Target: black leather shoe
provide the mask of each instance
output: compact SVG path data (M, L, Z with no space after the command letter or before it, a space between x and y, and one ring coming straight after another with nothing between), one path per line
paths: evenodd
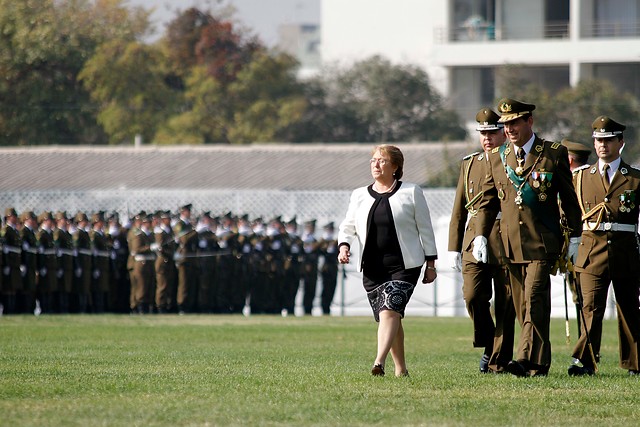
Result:
M482 373L488 373L489 371L489 357L487 354L483 354L480 360L479 367L479 371Z
M571 376L589 376L594 375L595 372L592 368L584 366L572 365L568 368L568 375Z
M375 364L372 369L370 373L374 376L384 376L385 374L383 365L379 364Z
M527 377L528 373L528 372L522 364L517 361L513 360L509 362L505 368L506 371L513 375L517 377Z

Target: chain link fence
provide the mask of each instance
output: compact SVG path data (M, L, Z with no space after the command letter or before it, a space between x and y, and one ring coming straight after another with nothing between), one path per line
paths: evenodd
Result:
M350 195L349 191L261 191L244 190L238 191L174 189L158 190L122 190L5 192L0 195L0 207L14 207L19 212L30 210L35 212L64 210L71 214L81 210L88 213L103 210L109 212L116 211L122 216L130 216L142 210L149 212L161 209L176 211L178 206L192 202L196 213L210 211L214 216L230 212L237 215L248 214L250 218L262 217L267 219L279 216L290 218L296 216L299 222L315 218L320 226L331 221L339 224L346 212ZM425 193L429 206L438 248L438 279L434 285L418 285L407 309L408 314L432 316L467 316L462 294L462 275L450 269L453 260L447 249L449 223L455 190L448 188L435 189L426 189ZM342 269L332 313L343 315L371 315L362 284L361 274L353 263ZM552 316L564 317L564 297L562 277L552 277ZM570 316L575 318L575 310L570 310ZM319 279L318 292L323 288ZM608 309L611 316L612 299ZM301 301L299 301L297 310L301 310Z

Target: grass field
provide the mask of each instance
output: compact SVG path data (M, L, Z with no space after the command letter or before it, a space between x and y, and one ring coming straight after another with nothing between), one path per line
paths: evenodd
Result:
M103 426L326 425L441 425L520 426L637 425L640 418L640 381L618 368L616 322L609 320L605 325L600 374L586 379L567 376L570 348L565 344L563 319L552 320L553 364L548 378L519 379L508 375L482 375L476 372L480 351L470 347L471 321L464 318L405 318L409 378L371 377L370 370L375 352L376 325L370 317L323 317L288 318L265 316L76 316L5 316L0 318L0 426ZM391 358L386 371L393 373Z

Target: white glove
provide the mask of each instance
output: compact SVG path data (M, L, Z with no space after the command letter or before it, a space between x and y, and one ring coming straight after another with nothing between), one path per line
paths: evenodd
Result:
M575 263L581 239L580 237L571 237L569 240L569 245L567 254L572 263Z
M79 267L75 269L75 277L80 278L82 274L82 268Z
M460 252L453 252L454 256L454 262L452 266L452 268L454 271L461 272L462 263L461 254Z
M150 246L150 250L153 251L158 251L160 249L160 245L157 243L152 243Z
M98 279L100 277L101 273L99 269L94 269L92 274L94 279Z
M63 277L64 272L65 271L61 268L57 270L56 276L58 279Z
M27 268L26 265L20 265L19 270L20 268L21 276L24 277L25 277L27 272Z
M5 266L3 269L3 274L8 276L9 275L11 270L9 266Z
M481 235L474 237L472 254L477 261L480 262L486 263L488 259L487 238Z
M45 277L47 274L47 269L46 267L42 267L39 272L40 274L40 276Z
M202 250L203 249L207 248L207 241L204 239L200 239L199 242L199 246Z

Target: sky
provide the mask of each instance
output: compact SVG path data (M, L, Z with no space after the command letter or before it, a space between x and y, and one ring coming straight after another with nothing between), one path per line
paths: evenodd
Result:
M278 25L289 23L320 24L320 0L176 0L128 0L128 4L132 6L141 6L147 9L156 8L151 18L159 30L158 36L164 32L165 25L176 16L176 9L183 10L194 5L202 9L209 9L208 5L213 4L216 9L218 4L231 4L237 10L233 17L239 20L246 27L252 29L265 45L272 47L277 43L278 32Z

